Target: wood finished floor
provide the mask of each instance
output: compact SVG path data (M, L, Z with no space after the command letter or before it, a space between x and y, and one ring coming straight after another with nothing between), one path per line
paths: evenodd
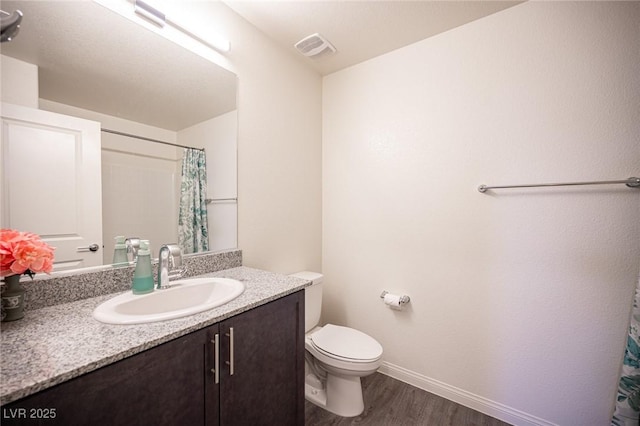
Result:
M431 426L509 426L509 424L425 391L376 372L375 374L362 379L365 410L360 416L349 418L340 417L320 408L305 400L305 426L339 425L412 426L424 425Z

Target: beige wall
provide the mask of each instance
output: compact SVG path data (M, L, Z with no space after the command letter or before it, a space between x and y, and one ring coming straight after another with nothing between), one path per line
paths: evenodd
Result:
M206 153L207 175L207 199L228 199L237 197L237 110L235 110L179 131L177 140L179 144L204 148ZM207 204L209 250L214 251L225 250L238 247L237 240L237 202L229 201L218 201Z
M529 2L325 77L323 93L323 269L325 276L324 319L363 330L383 343L388 373L516 424L609 425L623 351L633 293L640 265L640 191L621 187L508 190L479 194L477 185L620 179L640 174L640 60L638 53L640 3L582 2ZM411 295L411 303L403 313L387 309L378 298L382 290Z
M37 66L4 55L0 55L0 97L3 102L11 103L32 108L38 108L38 70Z
M263 34L225 5L218 2L180 2L180 10L174 11L188 16L190 28L208 28L231 40L231 50L226 56L229 69L238 75L238 198L238 246L243 250L243 265L284 273L291 273L301 270L321 270L321 104L322 98L321 77L292 55L278 47Z

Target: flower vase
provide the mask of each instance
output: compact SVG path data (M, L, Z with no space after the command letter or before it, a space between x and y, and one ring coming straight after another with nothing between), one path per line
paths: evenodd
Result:
M20 282L20 275L12 275L4 277L4 288L1 294L1 306L2 310L1 319L4 322L17 320L24 317L24 295L25 291Z

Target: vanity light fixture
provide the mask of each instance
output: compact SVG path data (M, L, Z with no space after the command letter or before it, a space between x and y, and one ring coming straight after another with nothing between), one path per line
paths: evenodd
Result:
M139 0L135 0L134 7L134 11L138 14L152 22L160 27L164 27L166 22L166 16L158 10L152 7L148 4L144 2Z
M228 52L230 49L230 43L228 40L220 39L219 38L214 40L209 37L202 37L187 29L170 19L163 13L146 3L140 0L134 0L134 9L135 13L161 28L163 28L168 25L202 44L219 52Z
M23 13L19 10L15 10L13 13L9 13L2 10L0 10L0 42L12 41L17 35L20 29L20 24L23 17Z

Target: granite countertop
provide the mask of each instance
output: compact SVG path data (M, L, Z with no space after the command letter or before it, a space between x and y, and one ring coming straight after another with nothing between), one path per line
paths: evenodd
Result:
M113 325L101 323L92 317L93 310L101 303L111 298L116 294L110 294L25 312L25 318L14 322L2 323L0 351L0 404L6 404L171 340L216 323L235 315L302 289L311 283L302 279L241 266L206 274L200 276L232 278L245 283L245 291L239 297L224 305L201 313L178 319L138 325Z

